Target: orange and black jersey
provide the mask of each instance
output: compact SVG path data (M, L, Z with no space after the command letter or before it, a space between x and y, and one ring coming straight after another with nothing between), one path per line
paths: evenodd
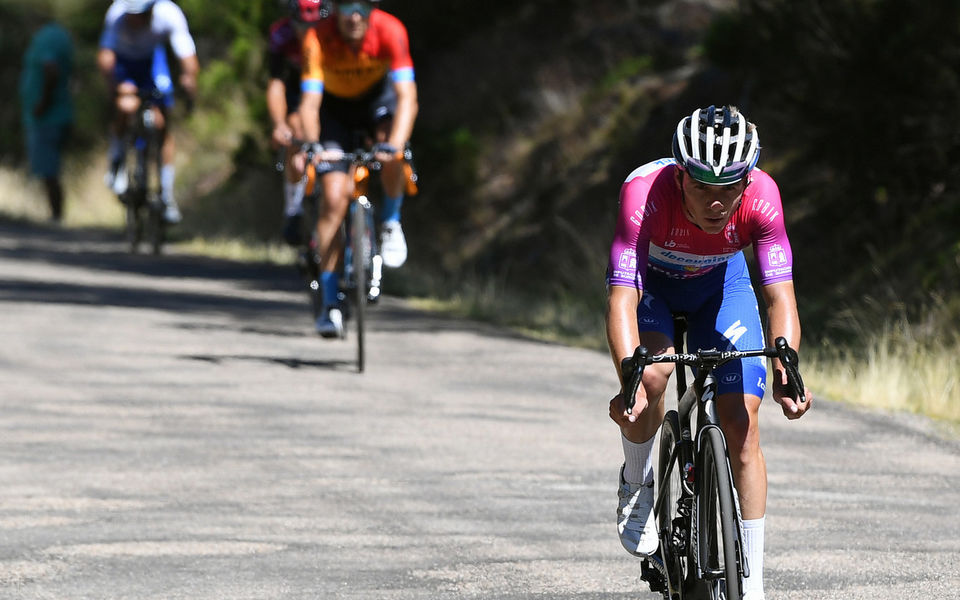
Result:
M407 31L398 18L375 8L369 16L369 27L359 51L355 51L341 36L334 18L324 19L308 31L303 41L303 65L301 85L304 92L328 93L341 98L350 99L361 97L386 77L394 81L414 81L413 63L410 55Z

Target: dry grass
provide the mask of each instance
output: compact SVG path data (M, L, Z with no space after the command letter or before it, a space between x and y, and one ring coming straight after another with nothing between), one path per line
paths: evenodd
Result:
M960 389L960 331L956 329L955 308L942 301L932 301L924 323L911 323L905 317L888 318L878 327L863 327L862 341L857 348L823 347L806 351L804 371L810 388L830 398L874 408L918 413L960 425L960 403L955 396Z

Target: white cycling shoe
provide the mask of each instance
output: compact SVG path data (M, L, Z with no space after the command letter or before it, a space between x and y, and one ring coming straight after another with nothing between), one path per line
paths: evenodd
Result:
M389 221L382 224L381 234L381 244L380 248L384 266L392 268L397 268L401 266L405 263L407 256L407 247L402 229L399 221Z
M315 326L317 332L321 337L328 338L342 338L344 330L342 313L340 309L336 308L330 308L322 314L316 319Z
M104 183L115 195L122 195L128 189L129 183L128 175L124 167L121 163L117 163L110 166L104 176Z
M176 203L176 202L171 199L164 202L163 221L168 224L176 224L182 222L182 216Z
M623 480L623 466L620 472L618 493L619 499L619 505L617 515L617 523L620 540L625 549L633 555L643 557L653 555L658 549L659 543L653 509L655 501L653 482L647 485L639 484L630 484Z

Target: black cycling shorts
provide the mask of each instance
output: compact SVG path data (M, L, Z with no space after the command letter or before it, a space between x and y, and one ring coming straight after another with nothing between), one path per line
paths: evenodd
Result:
M320 141L324 149L350 152L364 146L368 138L373 139L376 126L382 121L393 116L396 110L397 98L394 86L386 77L365 95L354 99L341 98L324 92L320 112ZM347 172L350 163L344 162L332 164L332 170Z

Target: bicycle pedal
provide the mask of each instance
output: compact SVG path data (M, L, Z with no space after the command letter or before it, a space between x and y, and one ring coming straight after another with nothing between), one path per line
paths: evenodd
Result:
M641 564L641 579L648 583L651 592L658 593L662 593L666 591L666 571L661 561L658 556L652 556L643 560Z

